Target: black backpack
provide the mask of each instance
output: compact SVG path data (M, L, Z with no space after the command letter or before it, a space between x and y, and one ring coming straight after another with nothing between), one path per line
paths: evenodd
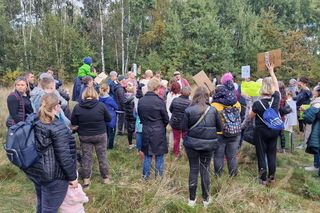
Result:
M25 121L22 121L12 126L8 129L6 139L6 143L4 144L4 148L6 152L8 159L15 165L22 169L26 169L38 160L40 156L36 149L34 129L34 123L37 116L33 113L28 116Z

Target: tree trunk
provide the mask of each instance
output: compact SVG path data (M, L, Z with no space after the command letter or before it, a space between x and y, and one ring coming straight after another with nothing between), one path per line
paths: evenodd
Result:
M130 17L131 19L130 12L130 0L128 0L129 7L128 8L128 31L126 41L126 52L127 50L126 55L125 69L125 73L129 72L128 71L129 54L129 50L130 34Z
M133 61L134 60L135 62L137 53L140 37L142 32L142 20L139 25L139 30L136 43L134 51Z
M119 59L118 50L117 39L115 34L114 32L115 50L116 58L116 62L117 72L119 69Z
M29 69L28 62L27 51L27 47L26 47L27 45L25 27L26 21L25 6L23 2L23 0L20 0L21 7L23 11L22 32L23 39L24 53L25 60L25 64Z
M104 38L103 25L104 27L103 22L103 10L101 6L101 0L99 0L99 9L100 21L100 25L101 41L101 54L102 68L102 72L105 72L105 65L104 48Z
M122 75L124 75L124 70L125 72L124 67L125 69L124 64L125 66L124 62L125 64L124 57L125 56L124 49L124 4L123 0L121 0L121 48L122 64Z

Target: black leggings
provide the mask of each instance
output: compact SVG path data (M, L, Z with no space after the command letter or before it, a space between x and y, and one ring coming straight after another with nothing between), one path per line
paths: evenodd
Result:
M190 200L195 200L196 196L199 172L200 171L201 182L202 192L202 196L205 201L207 201L209 197L210 187L210 164L212 157L212 151L197 151L192 149L186 148L185 149L188 157L190 170L189 177L189 196Z
M255 142L256 152L258 163L259 178L263 181L267 181L267 166L269 170L268 178L272 180L275 178L276 166L276 161L277 143L277 139L279 135L279 131L270 130L270 129L263 127L256 127L255 130L254 134Z

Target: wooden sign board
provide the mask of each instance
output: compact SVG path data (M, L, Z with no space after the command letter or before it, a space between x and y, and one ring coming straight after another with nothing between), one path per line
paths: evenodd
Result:
M202 86L208 89L209 93L210 92L214 91L215 88L213 84L204 71L200 71L199 73L194 76L193 75L193 80L194 80L198 87Z
M261 53L260 52L257 56L257 67L258 71L261 71L266 69L266 63L267 65L269 61L270 64L274 64L274 67L278 67L281 66L281 49L275 49L277 50L272 50L267 52Z
M99 84L109 76L104 72L103 72L99 74L98 74L94 80L97 84Z

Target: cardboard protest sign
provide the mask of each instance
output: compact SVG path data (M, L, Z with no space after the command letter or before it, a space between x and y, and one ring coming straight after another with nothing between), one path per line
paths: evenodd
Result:
M98 84L99 84L109 76L104 72L103 72L99 74L98 74L96 78L93 80Z
M204 71L201 71L198 73L194 76L193 75L193 80L194 80L198 87L202 86L208 89L209 92L211 92L215 89L213 84L208 77Z
M261 53L260 52L257 56L257 67L258 71L265 70L266 68L266 64L271 63L269 64L274 64L274 67L278 67L281 66L281 49L275 49L277 50L272 50L267 52Z
M241 69L241 77L244 79L250 78L250 66L249 65L247 66L242 66Z
M262 86L262 83L260 83L251 81L249 82L242 82L241 85L241 92L246 94L251 97L256 97L260 96L260 90Z

